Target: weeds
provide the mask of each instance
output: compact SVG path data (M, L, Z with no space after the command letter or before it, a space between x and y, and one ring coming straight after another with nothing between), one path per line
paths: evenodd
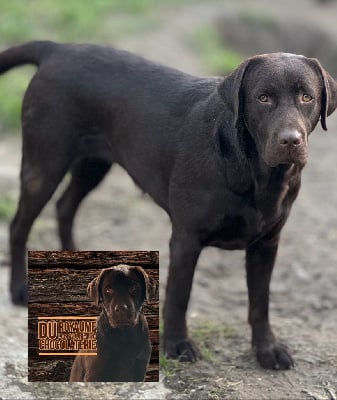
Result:
M149 15L152 10L162 7L168 7L177 6L184 2L177 0L98 0L84 2L80 0L57 1L53 0L29 0L23 5L22 0L13 0L1 2L0 25L0 50L16 44L32 40L53 40L63 42L107 42L112 43L115 37L131 32L134 34L141 30L150 29L154 22ZM31 76L33 69L27 72L26 67L10 74L0 75L0 133L10 130L18 130L20 125L20 114L22 98Z
M15 209L15 205L16 205L13 198L8 195L1 195L0 198L0 220L2 220L9 221L12 216L14 215Z
M239 65L242 61L243 57L238 53L228 47L224 47L220 40L217 31L213 28L209 27L200 29L195 33L194 41L196 46L201 53L203 62L204 62L205 66L211 73L225 75L229 73Z
M217 342L223 338L232 336L235 333L231 327L214 321L208 321L198 321L195 325L190 328L190 332L191 336L195 341L200 351L201 359L208 362L216 362L216 353L213 348L212 343ZM181 363L178 361L169 359L161 352L159 359L160 366L166 377L171 377L183 370L184 366L188 366L188 363ZM163 338L163 322L161 318L159 324L160 337L161 343Z
M233 335L234 331L230 327L218 322L204 320L206 321L199 321L197 325L191 328L191 335L195 340L197 344L201 354L201 359L208 361L215 361L216 355L212 347L212 343L219 342L219 340Z
M159 359L159 365L163 372L166 377L171 377L175 375L182 370L185 364L180 362L180 361L167 358L165 354L160 354Z
M268 14L264 14L253 9L249 9L241 11L240 16L242 21L253 25L257 25L269 27L273 27L275 24L275 18Z

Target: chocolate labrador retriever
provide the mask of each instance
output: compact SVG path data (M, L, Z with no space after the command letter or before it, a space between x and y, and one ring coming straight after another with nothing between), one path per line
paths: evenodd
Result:
M102 310L97 322L97 356L88 356L78 355L75 359L71 371L70 382L101 382L105 381L114 382L123 382L144 381L151 352L151 348L147 322L142 310L144 301L148 299L149 287L149 279L142 267L134 266L120 265L114 267L103 269L98 276L90 282L87 289L88 295L97 306L102 305Z
M58 44L51 42L31 42L0 53L0 73L18 65L29 63L37 65L38 69L25 94L22 113L23 135L23 154L21 176L21 193L18 210L11 225L10 240L12 267L11 290L14 303L26 303L25 272L25 245L32 224L68 170L72 172L71 182L57 204L59 231L63 249L73 249L72 227L75 214L81 201L103 178L113 163L121 164L140 188L151 196L168 214L172 222L172 234L170 244L170 263L164 311L164 348L167 356L185 361L196 361L199 352L187 334L186 314L195 267L202 248L206 246L245 250L249 301L249 319L252 329L252 339L260 364L265 368L287 369L293 366L293 361L286 347L275 338L268 320L269 285L281 231L300 188L301 171L307 160L308 137L318 122L326 129L326 118L337 108L337 84L316 59L284 53L260 55L247 59L227 77L196 77L158 65L126 52L95 45Z

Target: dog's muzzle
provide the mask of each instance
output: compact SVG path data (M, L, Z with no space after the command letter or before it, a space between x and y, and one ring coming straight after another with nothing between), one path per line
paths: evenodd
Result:
M284 129L276 135L276 137L267 144L264 160L269 166L274 167L280 164L293 164L303 166L305 165L308 156L306 139L302 133L295 129Z

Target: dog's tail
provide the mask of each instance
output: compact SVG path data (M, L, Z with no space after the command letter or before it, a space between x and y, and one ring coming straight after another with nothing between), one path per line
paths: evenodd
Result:
M12 47L0 53L0 74L4 73L10 69L14 67L26 64L31 64L39 66L41 62L47 58L56 48L58 44L51 41L33 41L22 45Z

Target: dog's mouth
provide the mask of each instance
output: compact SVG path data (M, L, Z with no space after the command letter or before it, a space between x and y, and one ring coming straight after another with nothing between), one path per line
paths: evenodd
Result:
M265 156L263 157L266 164L271 167L276 167L282 164L293 164L302 167L306 164L308 156L307 150L306 146L302 146L296 149L284 151L280 150L275 152L276 151L266 151Z
M270 167L276 167L280 165L295 165L300 167L303 168L306 163L307 159L305 158L288 158L286 159L279 159L265 160L266 164Z
M113 328L130 327L132 327L136 325L138 318L110 318L112 317L108 318L110 326Z

